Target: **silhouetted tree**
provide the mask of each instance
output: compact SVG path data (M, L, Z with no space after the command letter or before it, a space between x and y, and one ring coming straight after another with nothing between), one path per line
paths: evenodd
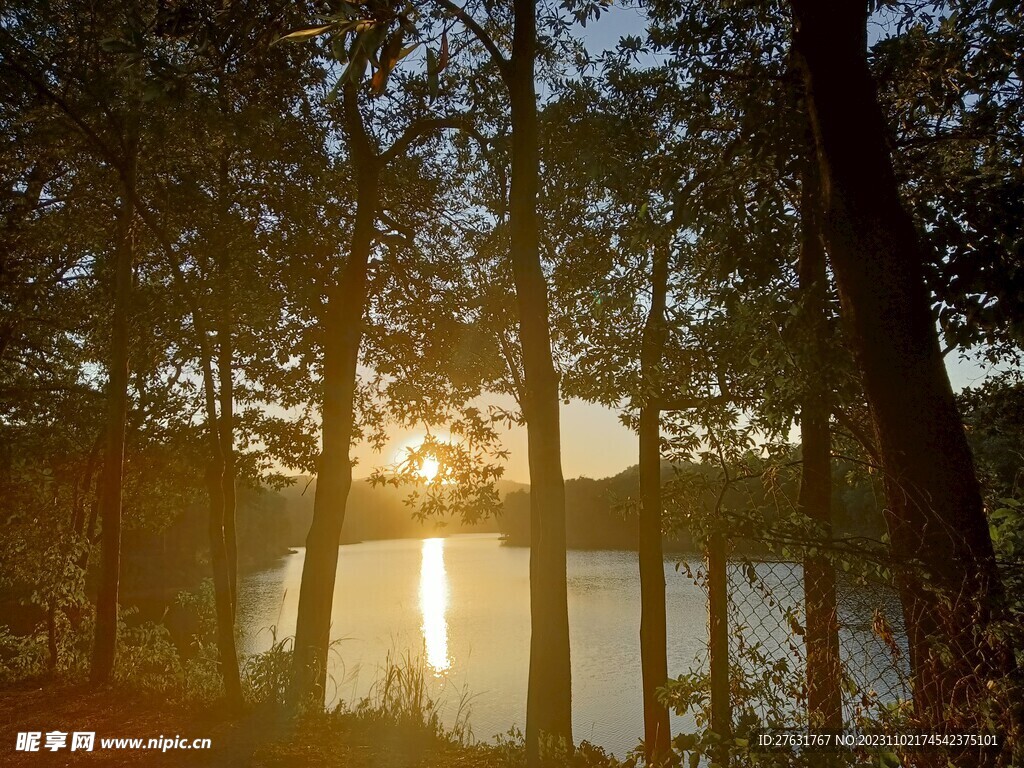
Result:
M887 133L866 58L867 4L853 0L826 6L794 0L794 46L802 66L821 174L825 215L825 238L871 408L884 472L889 506L887 517L909 638L916 710L923 721L937 728L949 723L954 688L970 699L1008 671L1008 653L990 647L985 637L988 625L999 615L1002 593L971 455L943 363L924 279L925 250L900 199L887 144Z

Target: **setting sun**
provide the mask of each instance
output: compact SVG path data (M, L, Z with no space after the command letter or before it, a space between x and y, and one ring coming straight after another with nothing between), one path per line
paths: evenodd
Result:
M442 482L441 462L429 445L447 442L449 436L432 436L417 435L405 441L395 452L393 461L400 470L406 472L412 470L429 484L437 480Z
M439 462L435 459L425 459L422 464L419 470L420 475L428 482L433 482L439 471Z

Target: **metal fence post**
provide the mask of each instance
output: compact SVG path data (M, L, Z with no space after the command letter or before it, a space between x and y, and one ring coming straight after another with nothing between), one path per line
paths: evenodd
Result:
M731 709L729 697L728 592L725 543L722 533L716 531L710 536L707 548L708 566L709 617L710 692L711 700L711 730L724 740L731 737ZM724 764L727 758L727 750L723 748L718 761Z

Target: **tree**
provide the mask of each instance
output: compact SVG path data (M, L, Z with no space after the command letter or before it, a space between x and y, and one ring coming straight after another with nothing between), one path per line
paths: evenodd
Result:
M829 391L830 378L827 374L829 334L827 309L829 290L825 251L821 238L817 170L811 158L806 158L801 183L801 248L798 268L806 340L801 357L804 392L799 414L802 467L798 506L818 527L823 550L827 551L832 541L832 438L830 424L834 393ZM827 555L807 553L804 558L805 634L808 709L811 727L829 731L840 731L843 725L841 692L842 670L839 647L835 565Z
M292 702L322 701L325 689L332 607L339 545L347 498L352 482L351 445L356 433L355 413L358 382L357 369L364 330L364 316L368 299L370 259L378 237L377 224L380 217L383 177L391 165L442 128L457 127L459 120L424 116L423 99L412 100L412 109L419 112L398 133L391 145L382 149L361 113L361 91L374 95L383 93L389 77L402 57L403 42L413 31L411 20L397 13L385 2L356 10L353 17L342 16L334 34L333 46L348 63L333 92L340 95L343 129L349 161L353 167L356 204L348 251L338 275L329 280L320 336L322 348L322 448L317 467L318 480L300 590L290 693ZM328 31L323 26L291 33L291 39L303 39ZM364 73L371 59L376 62L374 76L364 84Z
M985 695L986 685L1007 673L1009 660L1004 650L993 653L987 646L986 628L1000 614L1001 587L972 460L943 363L924 279L925 250L898 193L886 139L886 129L866 59L867 5L853 0L825 7L794 0L794 46L802 67L822 181L826 242L872 413L889 501L887 518L909 637L917 714L930 727L948 726L955 715L949 704L954 689Z
M107 371L105 445L98 491L102 561L98 595L92 678L95 685L109 681L115 663L121 547L121 500L124 466L124 444L128 405L129 320L135 247L137 182L136 173L140 141L139 110L141 83L145 74L136 61L115 69L116 53L89 45L32 48L8 29L4 29L5 66L31 84L41 100L49 105L79 135L90 152L111 167L119 183L114 270L110 280L111 327L106 356ZM38 32L36 25L60 24L59 40L100 40L107 27L122 23L130 25L138 17L135 7L118 5L90 18L75 18L73 26L61 7L44 19L26 15L14 29L21 34ZM118 74L88 83L82 72L99 66ZM55 82L68 90L53 88Z
M537 12L535 0L512 0L512 45L507 59L481 25L464 9L447 0L438 0L438 5L468 28L489 53L508 92L511 132L509 219L512 274L516 291L523 372L522 411L527 427L531 490L531 556L530 567L531 615L531 642L526 731L528 764L537 765L542 757L542 742L547 740L572 746L571 679L566 574L564 483L560 459L559 382L552 355L547 287L541 262L537 200L540 177L538 114L534 77L537 54Z
M943 352L979 353L991 362L1019 359L1022 326L1020 250L1024 190L1019 172L1022 138L1019 127L1024 117L1024 102L1011 65L1024 44L1024 28L1018 10L1008 5L970 0L955 0L926 8L903 2L887 12L897 31L872 45L871 61L894 152L893 163L904 203L914 218L926 246L925 274L942 332Z

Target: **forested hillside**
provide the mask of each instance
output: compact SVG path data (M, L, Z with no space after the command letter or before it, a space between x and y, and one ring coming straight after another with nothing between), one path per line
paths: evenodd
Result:
M633 466L613 477L600 479L578 478L566 480L567 543L569 547L585 549L636 549L638 545L637 495L639 467ZM839 537L851 536L878 537L885 529L879 504L881 489L877 482L853 465L837 462L833 469L832 495L834 532ZM691 511L671 504L672 488L686 477L712 475L714 470L694 465L674 466L664 461L661 468L662 480L670 499L666 514L668 519L664 543L666 552L694 552L698 549L686 526L685 515ZM510 545L524 546L529 543L529 489L522 489L506 494L498 526ZM762 505L767 508L763 483L758 479L729 493L727 503L738 506ZM794 500L798 490L794 479L790 478L781 491ZM713 508L716 500L711 496L703 499L704 506Z

